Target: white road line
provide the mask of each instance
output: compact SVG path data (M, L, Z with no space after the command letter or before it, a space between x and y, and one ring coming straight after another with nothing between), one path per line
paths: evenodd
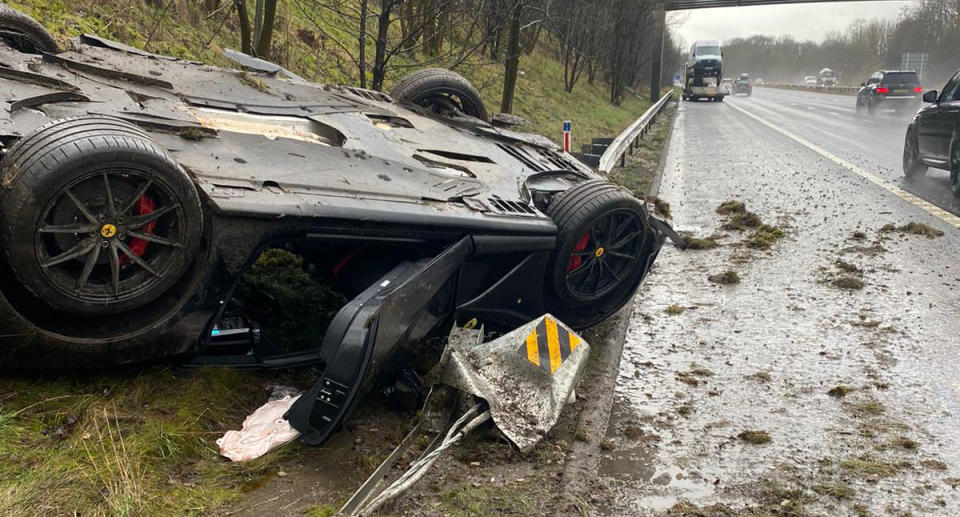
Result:
M806 140L744 109L731 104L732 108L752 118L841 166L888 191L954 227L960 229L960 218L920 198L845 160Z
M830 114L835 115L839 115L839 113L834 111L829 111Z
M816 110L816 107L812 106L808 106L807 109L812 110Z

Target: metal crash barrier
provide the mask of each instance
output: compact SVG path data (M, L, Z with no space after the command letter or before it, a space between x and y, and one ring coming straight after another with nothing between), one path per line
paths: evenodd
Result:
M670 90L633 123L612 141L600 157L598 169L604 172L610 172L618 163L621 167L625 165L626 155L632 153L638 140L644 137L648 128L671 99L674 91Z
M444 453L471 432L490 420L503 435L522 452L530 451L555 425L565 404L574 397L574 391L587 361L590 349L586 341L553 316L547 314L501 337L485 342L483 328L453 327L438 367L433 389L427 399L422 420L341 509L342 515L365 515L373 513L384 504L415 484ZM438 436L405 473L385 488L380 488L386 475L406 449L423 430L439 432ZM469 407L459 417L453 418L454 407Z

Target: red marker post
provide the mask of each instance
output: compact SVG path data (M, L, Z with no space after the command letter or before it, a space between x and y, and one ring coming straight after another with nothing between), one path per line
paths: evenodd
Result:
M562 137L563 144L563 148L564 152L570 153L571 149L571 121L563 121L563 139Z

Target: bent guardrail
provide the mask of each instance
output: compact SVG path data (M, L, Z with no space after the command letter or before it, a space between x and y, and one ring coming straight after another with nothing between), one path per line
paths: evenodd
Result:
M673 96L673 90L671 90L651 107L632 124L613 140L600 157L598 169L604 172L610 172L618 162L621 167L625 165L626 154L634 149L638 140L645 135L649 127Z

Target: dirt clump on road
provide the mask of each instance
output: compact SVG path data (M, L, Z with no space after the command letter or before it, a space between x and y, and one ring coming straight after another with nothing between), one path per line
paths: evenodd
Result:
M746 209L746 205L741 201L731 200L723 203L716 208L716 213L729 217L720 228L725 230L741 232L752 232L748 238L744 240L743 244L750 248L764 250L771 248L774 243L785 236L783 229L764 223L759 215Z
M878 231L881 233L889 233L896 232L904 234L922 235L932 239L933 238L941 237L945 234L937 229L923 223L913 221L901 226L896 226L892 224L886 224Z
M829 396L837 398L843 398L848 394L856 390L856 388L844 385L837 385L826 392Z
M669 315L679 315L685 312L687 308L674 304L672 304L665 309L664 312Z
M738 284L742 281L739 275L736 271L728 270L718 274L708 276L708 280L713 283L724 285L733 285Z
M763 223L761 218L757 214L747 211L742 212L735 212L729 220L723 225L723 229L735 231L746 231L752 229L759 228Z
M662 199L656 196L649 196L644 199L654 205L656 211L664 217L668 219L672 218L671 207L669 203Z
M772 376L767 372L763 371L759 371L752 374L746 375L744 377L745 379L757 381L758 382L767 383L772 381Z
M834 264L836 268L846 273L861 275L863 274L863 270L855 265L851 263L845 261L841 259L837 259Z
M847 290L860 290L864 288L866 284L861 279L850 276L841 276L832 280L831 284L835 287Z
M781 229L764 224L761 224L759 228L746 240L746 245L751 248L765 250L770 248L778 240L784 237L784 233Z
M770 443L772 440L768 432L761 430L744 430L737 435L737 438L744 442L752 444L763 444Z
M686 250L708 250L716 248L720 245L717 241L717 237L713 235L702 238L696 237L686 233L680 234L684 241Z
M735 200L730 200L722 203L716 208L716 213L723 215L731 215L737 213L742 213L746 212L745 203Z

